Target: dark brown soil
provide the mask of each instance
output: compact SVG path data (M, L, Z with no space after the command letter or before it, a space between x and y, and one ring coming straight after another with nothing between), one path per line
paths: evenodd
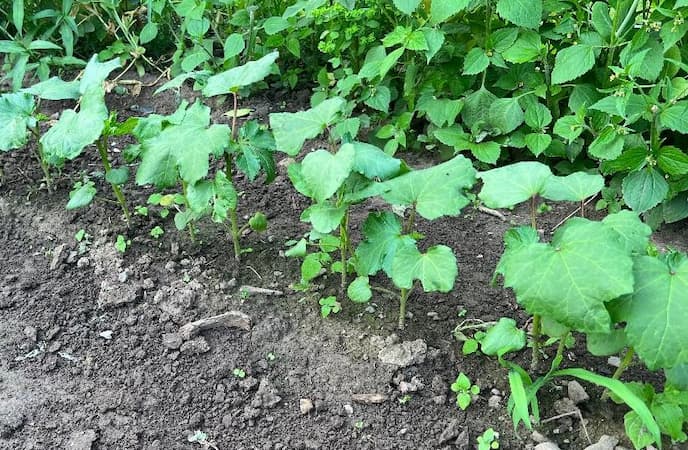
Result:
M243 243L253 249L240 264L233 260L227 234L215 225L204 224L195 242L175 229L170 217L163 220L152 210L149 217L137 216L128 230L116 205L101 201L84 210L70 212L63 210L73 179L98 169L94 157L69 164L57 180L57 192L49 193L39 187L40 171L27 152L0 155L6 177L0 190L0 449L181 449L202 448L186 438L201 429L218 449L391 449L477 448L476 437L490 426L500 433L501 449L523 449L535 446L527 429L515 434L505 408L509 390L505 372L496 361L483 356L464 356L451 331L463 319L495 320L506 315L525 325L528 317L519 310L511 293L489 284L502 249L502 235L512 223L526 223L524 211L507 212L507 223L468 207L460 217L419 224L429 243L443 243L455 249L461 272L455 290L447 295L415 294L410 301L411 318L405 331L396 330L397 303L391 299L377 295L369 306L344 302L342 313L321 319L317 293L297 293L288 287L299 279L299 262L282 256L286 241L300 237L308 230L297 218L307 203L291 187L284 173L270 186L248 185L242 180L241 216L261 209L271 218L268 233L246 235ZM623 437L622 408L598 401L599 389L585 386L593 399L580 407L586 428L575 415L547 423L539 430L565 449L582 449L599 438L603 433ZM223 328L206 331L179 351L169 335L188 322L234 310L249 314L253 323L251 331ZM422 339L428 346L425 362L401 369L381 363L377 352L390 343ZM109 104L125 118L136 104L167 114L176 108L172 92L153 98L147 87L139 97L111 96ZM461 370L481 387L481 393L465 413L457 408L448 388ZM602 359L583 359L582 342L567 354L568 364L610 375L612 368ZM565 387L559 384L544 388L541 407L543 419L560 414L554 403L567 395ZM663 245L685 246L686 233L680 225L659 236ZM282 108L266 97L248 101L259 118ZM546 232L573 209L571 205L557 205L542 221ZM385 394L388 398L383 404L365 405L352 401L352 394ZM242 295L242 284L284 291L282 296ZM144 204L149 193L130 185L124 190L132 206ZM416 377L425 387L405 398L399 390L400 381L410 382ZM93 237L81 255L74 234L82 228ZM119 233L132 241L124 255L115 250L114 243ZM336 276L319 279L324 295L335 291ZM148 234L156 224L164 228L165 235L157 241ZM310 400L314 407L307 415L300 411L300 399ZM287 101L285 106L296 109L303 100ZM101 196L110 196L108 188L100 183ZM525 351L518 361L524 365L528 358ZM234 375L236 368L246 373L244 378ZM122 149L125 143L115 141L114 148ZM635 371L636 378L649 376L641 371ZM412 163L424 163L410 154ZM366 211L355 212L360 221ZM388 288L386 280L374 281Z

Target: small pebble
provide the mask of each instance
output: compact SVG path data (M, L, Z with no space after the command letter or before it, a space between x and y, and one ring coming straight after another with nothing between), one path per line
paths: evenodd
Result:
M312 401L309 399L303 398L299 400L299 408L302 415L307 415L314 409L314 405Z

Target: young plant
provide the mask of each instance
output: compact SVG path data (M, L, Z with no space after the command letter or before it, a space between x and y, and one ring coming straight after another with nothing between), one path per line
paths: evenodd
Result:
M131 244L131 240L127 239L126 237L122 235L118 235L116 239L115 246L116 249L121 253L125 253L128 248L129 248Z
M460 372L455 381L451 386L451 391L456 394L456 404L461 410L465 410L472 402L473 397L478 395L480 392L480 387L472 384L469 378L462 372Z
M487 450L496 449L500 448L499 439L499 434L492 428L488 428L484 433L477 438L478 450Z
M239 368L235 368L232 373L236 378L243 379L246 377L246 373L243 369Z
M319 304L321 308L321 317L326 318L331 314L335 314L341 312L341 304L337 300L336 296L328 296L319 300Z

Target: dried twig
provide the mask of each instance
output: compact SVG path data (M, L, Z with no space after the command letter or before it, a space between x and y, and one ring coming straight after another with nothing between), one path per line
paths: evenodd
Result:
M189 340L196 336L202 331L222 327L235 327L250 331L251 327L251 318L247 315L238 311L231 311L226 313L198 320L187 324L181 327L178 334L185 340Z
M501 219L499 220L505 221L507 220L505 216L500 212L494 209L488 208L484 206L480 205L476 208L480 211L484 213L495 217Z

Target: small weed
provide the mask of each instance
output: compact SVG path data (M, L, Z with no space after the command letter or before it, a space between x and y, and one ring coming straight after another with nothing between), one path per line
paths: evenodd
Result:
M84 229L80 229L75 235L75 239L78 243L77 251L80 256L87 252L92 242L91 240L92 236L85 231Z
M149 211L147 207L139 205L135 207L135 214L146 217L148 216Z
M122 235L118 235L115 244L115 248L121 253L125 253L127 249L131 244L131 240L127 239Z
M246 373L243 369L239 368L235 368L232 373L236 378L243 379L246 377Z
M266 360L270 362L272 362L276 360L276 356L273 352L269 352L266 356Z
M335 314L341 311L341 304L337 300L335 296L330 296L318 300L321 307L321 316L324 318L328 317L331 314Z
M500 446L498 439L499 439L499 433L495 432L493 428L488 428L482 435L477 438L478 450L483 450L498 449Z
M402 405L404 405L410 402L412 398L409 394L407 394L398 399L398 402Z
M456 394L456 403L463 411L472 403L472 397L480 393L480 387L472 384L470 379L462 372L460 372L455 381L451 386L451 390Z
M152 230L151 228L150 234L154 239L158 239L164 234L164 230L159 226L155 226Z
M202 449L211 449L218 450L217 446L213 442L208 440L208 435L202 431L198 430L191 435L187 436L188 442L194 443L198 443Z

